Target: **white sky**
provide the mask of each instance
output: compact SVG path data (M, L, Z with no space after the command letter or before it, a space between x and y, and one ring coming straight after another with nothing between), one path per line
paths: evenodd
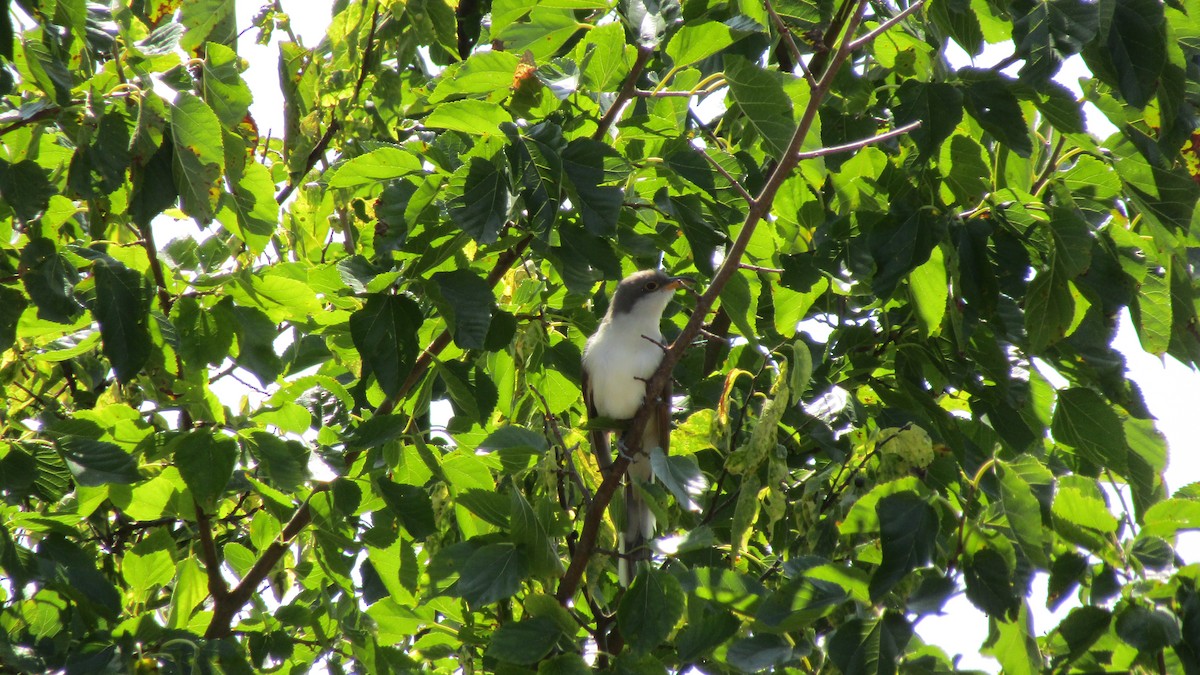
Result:
M1142 351L1127 312L1122 317L1115 345L1127 358L1130 377L1140 385L1148 407L1158 418L1158 428L1166 435L1171 452L1166 476L1169 489L1173 490L1200 479L1200 467L1193 416L1200 405L1200 374L1184 366L1171 357L1160 359ZM979 655L973 646L982 644L987 634L986 618L960 594L950 602L942 616L925 618L918 624L918 632L924 639L939 645L951 655L962 653L961 667L997 672L999 667L994 660ZM281 137L283 128L283 99L279 89L277 65L278 53L276 45L261 46L254 43L258 31L250 30L239 40L238 51L251 65L245 76L255 97L252 111L263 137L272 129L272 137ZM329 21L332 3L326 0L282 0L283 10L291 12L292 28L307 47L315 46L323 36ZM1045 580L1044 575L1035 582L1036 589L1031 599L1035 634L1042 635L1057 624L1070 606L1066 603L1057 615L1052 615L1044 608ZM1080 96L1079 77L1087 75L1079 58L1069 60L1056 79ZM1185 561L1200 561L1200 533L1191 533L1180 537L1179 552ZM1089 129L1102 140L1115 130L1090 104L1085 110ZM992 46L973 62L976 66L987 67L1011 53L1011 47ZM238 27L248 27L259 6L252 2L238 3ZM244 392L229 392L221 397L233 407ZM955 64L965 64L971 61L964 53L950 55Z

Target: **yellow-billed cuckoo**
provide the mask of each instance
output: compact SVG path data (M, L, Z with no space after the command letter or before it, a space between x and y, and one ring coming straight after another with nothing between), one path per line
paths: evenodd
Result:
M646 383L660 364L664 353L660 323L663 312L678 288L689 279L669 276L660 270L643 270L628 276L619 283L606 313L597 330L588 340L582 358L582 388L589 419L601 417L627 421L635 416L645 397ZM637 562L651 558L647 542L654 536L655 518L635 484L654 480L649 455L656 446L666 453L669 446L671 393L669 386L662 398L651 403L655 408L642 437L641 449L631 456L624 490L625 524L620 538L619 579L627 587L634 576ZM601 469L607 471L613 462L607 431L595 429L590 432L591 443Z

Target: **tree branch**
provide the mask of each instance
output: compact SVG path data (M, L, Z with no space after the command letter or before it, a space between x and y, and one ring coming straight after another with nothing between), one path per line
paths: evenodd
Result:
M375 37L377 28L379 7L377 2L374 7L368 32L367 41L360 64L360 69L350 101L352 106L355 105L368 75L372 56L374 52ZM324 154L333 137L341 128L340 122L336 118L331 121L323 135L306 159L304 171L298 177L299 181L309 173ZM277 204L282 204L296 189L297 183L289 182L275 197Z
M220 603L228 593L228 588L220 572L220 560L217 553L211 527L211 519L197 503L195 509L200 550L208 580L208 589L215 603Z
M311 521L311 509L309 505L312 496L327 490L328 485L317 485L312 491L285 526L277 539L268 546L252 567L235 587L227 593L215 598L212 618L205 634L206 639L216 639L231 635L233 620L236 615L247 602L286 552L292 541Z
M795 62L802 72L804 77L810 86L815 86L816 82L804 61L802 54L794 40L791 32L773 6L772 0L764 0L765 7L772 20L781 34Z
M752 204L755 198L746 190L744 186L730 174L711 156L703 149L689 143L690 147L694 150L698 152L729 182L748 204Z
M375 410L375 416L389 414L395 407L425 375L433 360L451 342L452 334L448 329L436 336L416 360L408 376L402 384L396 395L388 398ZM534 235L530 234L521 239L514 245L500 254L494 266L485 281L489 287L494 287L521 256L532 240Z
M742 228L708 287L698 299L687 324L665 353L659 367L647 382L645 399L623 437L625 452L621 453L597 489L593 500L587 509L576 552L559 584L556 597L561 604L568 605L574 596L594 547L603 516L629 463L628 457L642 450L642 435L657 402L662 399L674 367L700 331L702 325L722 289L736 272L757 224L768 215L776 193L800 160L799 151L815 120L820 104L831 87L836 73L851 53L852 37L861 21L867 0L856 0L847 22L843 39L813 90L809 102L788 146L759 194L751 203Z
M857 150L881 142L904 135L920 127L922 123L921 119L872 137L837 146L831 146L811 151L796 153L799 159L804 160Z
M654 52L653 47L639 46L635 61L621 88L618 93L617 97L601 119L596 130L592 135L593 140L602 140L616 120L625 104L634 96L637 82Z
M912 4L861 37L852 41L849 46L850 51L856 50L869 43L873 40L896 24L922 7L925 0L917 0Z

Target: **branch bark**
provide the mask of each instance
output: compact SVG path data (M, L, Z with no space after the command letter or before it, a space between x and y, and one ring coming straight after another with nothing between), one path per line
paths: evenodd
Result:
M862 18L868 0L854 0L839 44L812 90L809 102L785 151L774 168L760 192L752 201L740 232L706 290L699 298L686 326L667 350L658 368L646 384L645 401L633 419L623 438L625 448L599 486L585 515L583 527L575 554L557 589L556 598L564 606L569 604L578 588L596 539L603 516L628 465L628 458L641 450L641 437L654 408L650 403L662 398L670 381L673 368L696 337L721 291L736 272L757 225L768 215L777 192L800 161L800 150L814 123L821 103L831 88L835 75L852 51L853 38Z

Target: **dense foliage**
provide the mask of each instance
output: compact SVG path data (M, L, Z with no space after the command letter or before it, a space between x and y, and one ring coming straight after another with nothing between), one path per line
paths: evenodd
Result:
M21 672L277 670L583 672L590 666L623 671L954 672L952 659L914 633L914 624L960 591L990 618L983 650L1010 672L1200 672L1200 571L1173 554L1175 532L1200 527L1200 489L1164 487L1165 446L1110 340L1127 307L1146 351L1198 362L1195 145L1200 4L1191 0L918 0L896 8L878 0L345 0L334 3L328 37L314 48L285 35L278 51L287 133L258 134L236 49L233 0L137 0L109 8L76 0L17 0L0 27L0 376L6 396L0 412L0 665ZM620 589L614 556L621 458L603 475L589 449L579 387L580 350L621 275L655 265L696 278L699 293L679 296L663 326L673 343L648 390L656 395L673 375L679 397L670 456L654 455L660 482L642 487L661 523L654 566ZM972 56L991 44L1012 53L994 68L954 67L946 55L952 45ZM1050 78L1075 54L1090 70L1083 101ZM1030 631L1030 606L1077 604L1049 634ZM1105 140L1084 132L1082 105L1092 103L1119 131ZM256 20L263 39L289 28L278 2ZM223 405L214 392L237 378L248 395L240 406ZM1031 578L1047 573L1050 597L1033 597Z

